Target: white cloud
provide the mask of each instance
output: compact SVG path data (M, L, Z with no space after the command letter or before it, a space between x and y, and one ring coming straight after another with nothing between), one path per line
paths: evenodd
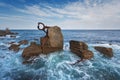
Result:
M24 9L13 8L20 12L27 14L30 14L27 16L22 16L22 18L20 18L21 16L17 18L16 17L12 17L14 22L16 19L20 19L17 21L21 21L21 22L25 21L30 22L30 24L37 22L42 21L40 22L44 22L49 25L56 25L60 26L64 29L120 29L119 24L120 26L120 1L118 0L113 0L111 1L107 0L110 2L101 3L102 0L85 0L84 4L80 2L79 1L67 4L65 7L59 8L52 7L48 5L42 5L42 7L39 5L26 6ZM0 17L0 19L5 19L5 17ZM28 27L27 25L24 26ZM4 5L2 4L0 4L0 5ZM31 28L33 28L32 26ZM94 2L91 2L92 1ZM30 19L32 20L29 20Z

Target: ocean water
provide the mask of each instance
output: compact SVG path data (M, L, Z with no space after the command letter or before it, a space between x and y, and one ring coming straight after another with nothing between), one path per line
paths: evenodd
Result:
M62 31L64 38L64 50L55 52L48 55L41 55L34 59L34 63L24 65L22 64L23 60L22 56L21 56L23 49L29 45L30 45L30 43L27 45L21 45L20 48L21 48L19 52L10 51L8 48L10 45L9 43L12 42L18 42L21 40L27 40L30 42L34 41L38 43L39 44L40 37L44 36L45 35L44 32L36 30L13 30L13 32L15 32L19 33L16 38L12 38L8 35L5 37L0 37L0 80L120 80L120 31L118 30L64 30ZM74 65L70 65L73 63L80 59L80 58L71 52L70 53L69 46L69 42L70 40L74 40L83 41L87 43L89 47L89 51L90 50L94 53L94 57L90 60L87 60ZM95 45L109 47L113 49L114 57L110 58L108 58L104 56L94 49L94 46L97 46Z

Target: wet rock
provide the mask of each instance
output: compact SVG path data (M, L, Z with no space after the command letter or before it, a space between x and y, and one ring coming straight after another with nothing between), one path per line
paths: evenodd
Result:
M46 47L42 47L42 53L44 54L48 54L56 51L60 51L62 49L58 47L50 47L44 46Z
M56 26L48 28L48 35L51 48L52 47L58 47L62 49L63 49L63 36L61 30L58 26Z
M86 43L78 41L71 40L70 43L70 49L75 50L75 51L78 50L82 51L83 50L88 50L88 45Z
M31 45L24 49L23 54L22 52L22 57L26 59L28 59L34 56L38 56L40 54L46 54L60 50L64 49L63 48L63 36L60 28L56 26L52 27L50 27L48 28L45 36L40 38L40 45L38 45L34 42L31 43Z
M33 62L31 61L25 60L25 62L24 60L22 64L29 64Z
M22 55L23 58L28 59L34 56L37 56L42 53L42 51L41 46L36 44L35 42L31 42L30 46L26 47L23 52Z
M6 30L0 30L0 36L4 36L9 35L18 34L16 33L11 32L7 27Z
M93 56L93 52L89 50L83 50L81 56L81 58L86 59L91 59Z
M27 45L28 44L28 40L22 40L18 42L20 45Z
M20 48L18 47L21 45L15 44L11 44L11 47L10 45L9 50L14 50L12 51L18 52Z
M80 57L82 58L80 59L90 59L94 56L93 55L92 51L88 50L88 45L86 43L78 41L71 40L70 43L70 48L71 52L72 52L79 56Z
M112 48L103 47L99 46L95 46L94 48L101 53L109 57L113 57L113 53Z

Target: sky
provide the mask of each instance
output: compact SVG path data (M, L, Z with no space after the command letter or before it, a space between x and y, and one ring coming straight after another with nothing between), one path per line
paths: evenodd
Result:
M13 29L37 29L37 24L38 22L42 22L47 26L56 26L56 25L62 28L63 29L120 29L120 0L0 0L0 29L4 29L8 27L8 28Z

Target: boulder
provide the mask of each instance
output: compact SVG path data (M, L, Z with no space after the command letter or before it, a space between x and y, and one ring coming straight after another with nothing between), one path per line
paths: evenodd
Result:
M70 49L77 51L76 50L78 51L79 49L80 51L84 50L88 50L88 45L85 43L84 42L71 40L70 43Z
M86 59L91 59L93 56L93 52L89 50L83 50L81 56L81 58Z
M82 58L80 59L90 59L94 56L93 55L92 51L88 50L88 45L85 43L84 42L71 40L69 43L70 43L70 48L71 52L72 52L79 56L80 57Z
M47 34L43 37L40 38L40 41L42 49L42 53L45 54L46 54L60 50L64 49L63 48L63 36L60 28L56 26L48 28L48 30Z
M11 44L11 47L10 45L9 50L14 50L12 51L18 52L20 48L18 47L21 45L15 44Z
M99 46L95 46L94 48L101 53L109 57L113 57L113 53L112 48L103 47Z
M22 54L22 57L26 59L28 59L34 56L38 56L40 54L46 54L60 50L64 49L63 48L63 36L60 28L56 26L52 27L50 27L48 28L45 36L40 38L40 45L38 45L34 42L31 43L30 46L29 46L26 48L24 50Z
M26 47L23 51L22 56L24 59L28 59L34 56L37 56L42 53L42 51L41 46L37 45L35 42L31 42L30 46Z
M61 30L58 26L56 26L48 28L48 32L49 42L51 47L58 47L62 49L63 49L63 36Z
M27 45L28 44L28 40L22 40L18 42L20 45L24 44L22 45Z

